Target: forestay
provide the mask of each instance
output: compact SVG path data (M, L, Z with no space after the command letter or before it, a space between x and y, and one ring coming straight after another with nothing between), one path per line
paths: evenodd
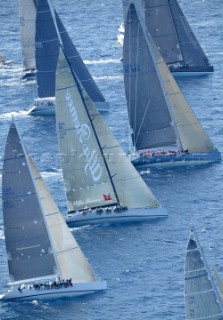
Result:
M6 145L2 177L3 191L2 199L3 201L3 213L5 232L6 247L10 280L12 282L21 282L30 279L55 275L57 271L57 266L52 249L38 197L26 157L24 148L14 123L12 122L7 139Z
M69 211L74 211L85 208L85 206L94 207L116 204L126 205L130 208L142 208L159 207L158 202L131 163L113 136L110 130L104 122L86 92L78 81L76 77L72 72L62 50L61 49L56 79L56 117L59 145L64 179L66 190Z
M187 247L186 257L185 272L185 295L186 317L187 320L193 320L197 319L202 320L223 320L223 309L221 299L219 296L210 272L198 241L193 231L192 231L190 235L189 241Z
M66 223L54 201L51 195L45 185L42 178L36 168L31 156L28 156L28 160L30 165L39 196L50 234L52 245L57 258L60 271L60 275L62 279L68 279L72 278L73 283L84 282L88 282L95 281L94 274L83 253L79 247L75 239L69 229Z
M36 65L35 60L35 42L36 20L36 7L34 1L35 0L19 0L19 15L20 25L21 43L23 62L23 66L24 70L35 70Z
M138 14L134 5L131 3L125 28L126 34L124 41L124 52L123 56L125 87L129 113L130 125L134 133L133 144L137 150L156 147L172 146L177 145L180 149L189 150L189 152L209 152L217 150L214 146L185 99L151 37L148 33L142 20Z

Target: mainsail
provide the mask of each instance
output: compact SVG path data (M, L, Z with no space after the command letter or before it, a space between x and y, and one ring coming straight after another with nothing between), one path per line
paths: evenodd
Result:
M202 320L223 320L223 308L221 299L217 290L214 283L211 273L209 269L202 251L202 249L194 232L191 231L187 247L186 257L185 272L185 296L186 318L188 320L193 320L197 319Z
M83 253L79 247L75 239L69 229L53 199L51 195L45 185L42 178L37 170L35 165L30 155L28 157L29 164L31 168L33 177L35 182L44 213L46 218L46 222L48 226L51 238L52 245L55 252L58 263L60 274L62 279L68 279L72 278L73 283L84 282L88 282L95 281L95 276Z
M159 207L159 204L154 196L133 166L128 158L118 144L107 125L105 124L88 95L72 71L68 61L61 49L60 53L56 79L56 120L60 153L69 211L75 211L83 209L87 206L91 208L119 204L133 208L154 208Z
M12 122L7 139L6 145L2 177L3 191L2 199L3 201L3 213L5 233L6 248L8 263L9 274L11 282L21 282L26 280L55 275L57 272L57 264L52 249L47 229L45 225L44 219L38 197L26 157L26 153L23 146L14 123Z
M37 70L38 96L41 98L55 96L55 75L58 61L60 41L70 61L73 70L93 101L97 104L98 107L108 104L88 70L81 57L74 45L69 35L56 11L52 12L47 0L39 0L37 5L36 36L36 50ZM59 37L58 38L57 29L59 33ZM54 21L54 13L56 18Z
M135 5L130 4L125 26L125 32L123 52L124 79L130 127L133 133L132 138L133 147L137 150L153 148L176 146L180 149L187 150L190 152L210 152L216 150L208 136L201 126L195 115L188 104L171 74L152 38L147 31L144 23L139 13L136 9Z
M23 61L23 67L24 71L33 70L35 70L36 65L35 62L35 40L36 22L35 24L36 18L36 7L34 1L35 0L19 0L19 12L20 26L21 42Z

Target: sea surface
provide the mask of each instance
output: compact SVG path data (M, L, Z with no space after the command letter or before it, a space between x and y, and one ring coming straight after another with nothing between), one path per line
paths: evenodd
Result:
M185 320L184 295L184 273L185 251L189 234L190 222L194 225L210 267L214 265L223 277L223 163L207 167L172 170L162 170L144 173L143 177L160 202L168 211L169 217L155 222L112 226L88 226L71 230L97 275L107 281L108 288L105 292L74 299L67 299L51 302L15 302L0 304L0 319L25 320L29 319L98 320L140 320L144 319L157 320ZM66 201L60 165L55 127L55 117L31 117L26 114L32 103L36 93L35 82L23 82L20 78L22 74L22 63L18 11L18 0L2 1L0 8L0 51L7 60L14 59L13 67L0 69L0 172L1 174L5 141L13 114L27 149L32 155L46 183L62 213L66 213ZM121 63L122 49L117 40L118 27L122 21L122 0L54 0L54 4L70 35L104 95L111 105L110 113L103 117L126 152L129 145L129 133ZM201 45L216 70L213 75L177 80L191 107L218 149L223 153L223 0L178 0ZM4 291L8 280L2 219L2 206L0 206L0 291Z

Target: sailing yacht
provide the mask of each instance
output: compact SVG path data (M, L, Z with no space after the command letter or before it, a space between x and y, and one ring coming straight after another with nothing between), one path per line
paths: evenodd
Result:
M66 297L73 297L91 293L106 289L106 282L97 280L92 269L69 229L44 183L30 155L27 154L14 122L12 121L9 131L6 143L2 177L3 191L2 199L6 249L9 275L9 284L10 288L7 292L0 294L0 301L5 301L10 300L14 301L36 299L52 299Z
M125 26L125 33L123 51L123 58L124 80L126 97L128 108L128 114L131 133L132 143L131 159L133 164L139 169L154 167L164 168L166 167L191 166L211 163L220 161L221 157L220 153L213 144L184 97L155 44L151 36L147 31L138 11L134 4L130 4Z
M36 15L36 8L34 0L19 0L19 13L20 29L21 43L23 62L23 72L22 79L28 80L32 80L35 76L35 70L36 66L35 61L35 35L36 29L35 25Z
M63 176L66 189L66 193L69 213L65 221L71 226L77 226L86 224L105 223L113 223L139 221L162 218L167 216L166 210L160 207L159 203L132 164L113 136L110 130L98 112L94 104L72 70L69 61L61 48L56 77L56 123Z
M223 307L222 300L220 296L212 275L206 261L201 247L197 237L194 231L195 230L191 230L187 247L186 255L185 270L185 298L186 320L192 320L196 319L203 320L209 319L210 320L223 320Z
M158 0L154 2L153 0L123 0L123 8L124 22L126 19L128 8L131 3L135 4L138 8L147 29L154 41L174 77L181 76L188 76L203 75L213 73L214 69L210 64L208 59L195 36L184 14L177 1L178 0ZM120 42L122 32L120 32L118 38Z
M39 0L36 7L37 12L36 21L36 34L35 38L36 48L36 69L38 98L36 100L33 106L29 112L30 115L55 115L55 76L59 53L59 46L62 45L68 57L69 57L72 68L81 82L83 86L88 93L90 97L95 103L100 112L108 112L110 107L108 102L105 99L91 75L74 45L69 35L56 11L52 6L51 3L46 0Z

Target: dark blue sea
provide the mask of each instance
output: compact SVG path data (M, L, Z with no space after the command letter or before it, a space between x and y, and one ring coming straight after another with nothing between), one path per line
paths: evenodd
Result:
M70 299L51 302L35 302L5 303L0 305L0 320L22 320L34 319L87 320L140 320L144 319L157 320L185 320L184 301L184 270L185 254L190 222L194 225L210 266L214 265L223 277L223 163L201 168L186 168L178 170L163 170L144 173L143 177L159 200L162 205L168 209L169 218L150 223L109 226L88 226L72 230L74 235L96 274L108 282L108 291L75 299ZM0 51L7 60L14 59L13 67L0 69L0 174L2 167L2 161L5 142L12 114L16 119L17 125L27 148L32 155L46 183L62 213L66 213L66 201L60 165L55 127L55 117L31 117L26 114L35 96L35 83L21 81L22 61L20 41L18 10L18 0L2 1L0 8ZM122 21L122 0L55 0L54 4L76 46L107 100L111 103L111 112L103 117L120 143L127 152L129 143L129 135L126 104L124 93L122 66L120 60L122 56L122 49L117 40L118 27ZM218 149L223 153L223 0L178 0L201 45L216 70L212 75L178 80L179 85L200 121ZM8 279L6 265L2 219L2 205L0 208L0 291L5 290Z

